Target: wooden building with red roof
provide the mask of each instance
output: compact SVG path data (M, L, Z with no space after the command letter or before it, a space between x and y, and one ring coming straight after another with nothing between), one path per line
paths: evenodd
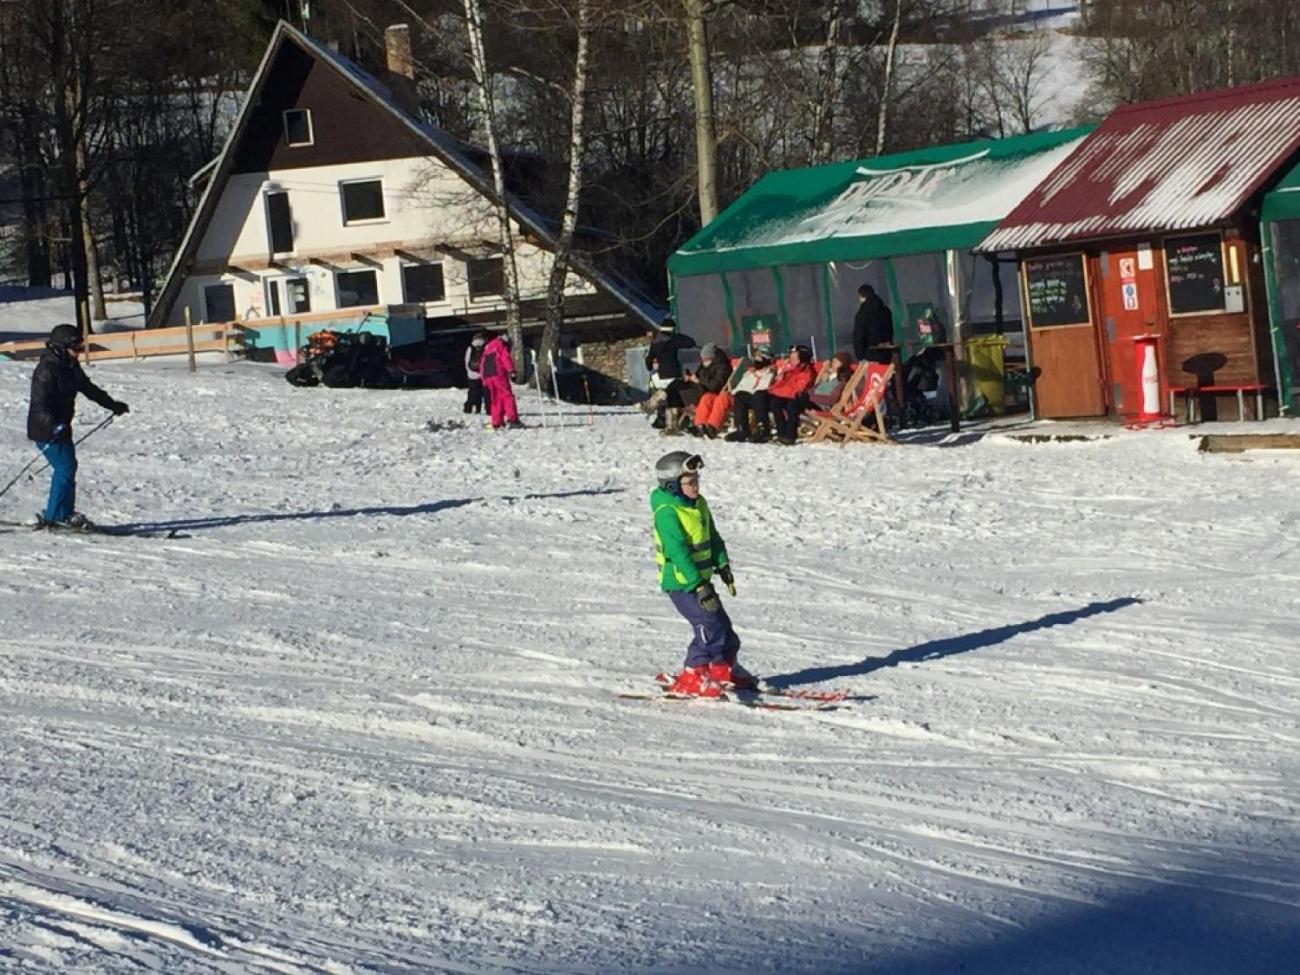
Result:
M1175 393L1187 394L1207 415L1234 419L1243 405L1261 403L1274 375L1260 247L1259 210L1261 198L1300 158L1300 77L1122 107L1112 113L980 243L978 253L1016 252L1021 259L1021 283L1037 416L1047 418L1152 415L1153 393L1166 413ZM1151 349L1144 379L1142 349Z

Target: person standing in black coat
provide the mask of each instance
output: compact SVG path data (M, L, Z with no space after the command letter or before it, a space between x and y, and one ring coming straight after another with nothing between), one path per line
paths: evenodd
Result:
M91 381L76 359L83 340L74 325L64 323L55 326L47 342L47 351L42 355L33 374L27 426L28 439L34 441L51 466L52 473L49 497L42 521L49 526L87 527L89 522L75 511L76 475L77 463L71 430L77 394L82 394L117 416L130 412L127 404L117 401Z
M853 349L855 358L886 365L893 360L894 327L892 315L888 307L870 285L864 284L858 288L859 306L854 318L853 337Z

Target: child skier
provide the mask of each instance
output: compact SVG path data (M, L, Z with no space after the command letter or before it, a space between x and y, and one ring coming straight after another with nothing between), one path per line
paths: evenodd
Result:
M465 413L481 413L488 400L480 371L484 350L489 338L487 332L480 332L473 337L465 352L465 365L467 380L467 398L463 408Z
M492 429L497 430L504 424L516 429L523 426L519 419L516 402L511 386L513 363L510 338L508 334L502 334L489 341L484 349L480 366L483 385L489 401L489 407Z
M699 472L704 465L700 456L679 450L660 457L655 468L659 486L650 495L661 589L667 593L675 608L692 626L693 636L687 650L684 666L668 689L675 694L716 698L729 688L754 689L758 681L736 662L741 643L711 581L714 571L734 595L734 579L724 543L715 526L706 500L700 495Z
M77 461L71 428L75 410L75 397L80 393L117 416L130 412L127 404L117 401L90 380L76 360L83 338L72 324L62 323L53 328L47 342L47 351L42 355L32 376L27 432L51 466L52 472L48 503L40 520L45 526L85 529L93 527L85 516L75 511Z

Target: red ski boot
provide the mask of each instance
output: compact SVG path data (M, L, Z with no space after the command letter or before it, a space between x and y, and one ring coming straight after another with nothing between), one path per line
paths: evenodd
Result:
M736 662L723 661L713 661L709 666L709 677L727 689L754 691L759 690L759 682L757 678Z
M724 687L712 678L709 667L686 667L677 676L671 685L666 688L667 693L680 696L711 698L721 697L724 691Z

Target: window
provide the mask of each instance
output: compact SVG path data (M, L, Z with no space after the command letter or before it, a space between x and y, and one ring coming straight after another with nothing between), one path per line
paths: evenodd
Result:
M204 287L204 301L206 313L206 322L227 322L232 321L236 318L234 293L233 286L229 284L217 284Z
M303 314L311 311L309 281L305 278L291 278L284 280L283 285L286 296L286 303L290 314Z
M366 221L383 220L385 215L382 181L377 179L344 182L340 184L342 197L343 221L345 225Z
M294 238L292 216L287 192L279 191L266 193L267 218L271 252L275 254L283 254L292 253L294 249Z
M443 270L441 263L405 265L402 269L402 276L404 301L410 303L437 302L445 299L445 288Z
M375 305L379 304L376 270L364 270L341 272L336 275L336 282L338 293L338 307L342 308Z
M267 291L269 312L273 317L285 314L302 314L310 311L310 292L308 279L299 277L272 279L267 282Z
M503 258L474 259L468 262L468 279L470 298L476 298L502 295L504 291Z
M291 109L283 112L283 122L285 139L288 146L295 147L310 146L314 143L310 111L306 109Z

